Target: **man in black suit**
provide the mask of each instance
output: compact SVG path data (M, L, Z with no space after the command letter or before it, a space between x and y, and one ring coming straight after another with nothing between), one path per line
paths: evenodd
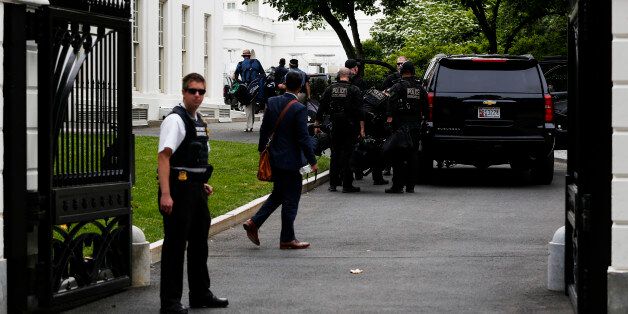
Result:
M273 97L268 100L268 106L262 121L258 150L263 151L271 134L275 130L269 150L273 181L274 183L272 193L257 213L243 225L250 240L255 244L259 246L258 230L269 216L281 205L282 209L282 227L280 237L280 249L303 249L308 248L310 244L296 239L294 231L294 221L296 217L302 188L302 177L299 170L308 163L313 171L317 171L317 164L307 126L307 110L305 106L297 101L297 94L302 84L302 78L300 73L292 70L286 74L286 93L280 96ZM281 121L276 124L283 110L289 106Z

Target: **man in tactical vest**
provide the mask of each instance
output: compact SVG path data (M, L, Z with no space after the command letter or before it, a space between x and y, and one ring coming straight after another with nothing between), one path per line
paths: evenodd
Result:
M252 84L259 84L258 88L257 101L261 101L263 97L263 90L265 73L259 60L251 58L251 51L248 49L244 49L242 53L243 61L239 62L234 73L234 80L238 80L238 76L241 76L241 81L246 84L248 88L253 88ZM245 112L247 120L246 125L245 132L253 132L254 115L255 109L252 103L255 100L251 100L250 102L245 104Z
M351 70L343 66L338 73L339 81L332 84L326 88L321 98L320 105L316 118L315 125L316 132L321 132L318 128L326 113L330 115L332 124L331 144L330 184L329 191L336 191L336 187L342 184L342 193L360 192L359 188L353 186L353 174L350 165L350 158L357 140L359 136L364 138L364 113L362 107L362 97L359 88L350 83Z
M189 297L190 306L194 308L213 307L227 307L228 300L214 296L210 289L210 280L207 268L208 246L207 241L211 218L209 213L207 201L213 190L207 183L213 169L208 163L208 154L209 150L207 126L197 111L203 100L206 89L205 80L200 74L190 73L183 78L183 103L176 106L161 124L158 153L158 176L159 184L158 201L164 224L164 241L162 250L160 295L161 305L161 313L188 313L187 309L181 305L184 254L187 246Z
M413 64L407 60L401 67L400 71L402 79L390 88L390 96L388 102L388 114L387 123L392 123L393 134L388 145L393 146L388 150L393 164L393 170L392 187L385 190L386 193L403 193L404 185L407 193L414 193L414 176L417 166L417 152L419 147L421 124L423 117L423 113L427 107L427 96L419 81L415 77L415 70Z

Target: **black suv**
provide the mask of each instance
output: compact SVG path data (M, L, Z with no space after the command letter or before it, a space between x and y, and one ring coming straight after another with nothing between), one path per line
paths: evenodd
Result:
M427 132L425 140L424 159L421 164L425 173L429 173L435 159L440 166L444 162L474 165L480 169L493 165L509 163L513 169L531 169L531 176L536 183L550 184L553 178L554 164L554 142L553 103L543 73L536 60L530 56L490 55L437 55L430 63L423 80L425 89L428 93Z

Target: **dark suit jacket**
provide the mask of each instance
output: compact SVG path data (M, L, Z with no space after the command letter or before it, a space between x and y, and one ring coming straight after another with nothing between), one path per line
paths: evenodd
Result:
M302 104L298 102L291 106L278 126L270 147L270 161L272 167L288 170L298 170L306 164L315 164L316 160L313 150L311 138L307 130L307 108ZM269 98L267 108L264 114L260 131L260 137L258 147L258 151L262 152L281 112L285 107L296 96L286 93L282 95Z

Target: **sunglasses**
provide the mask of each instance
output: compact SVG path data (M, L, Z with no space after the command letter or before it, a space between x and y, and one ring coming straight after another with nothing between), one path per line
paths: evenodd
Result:
M399 65L403 65L404 62L398 62L396 63L399 67Z
M198 91L199 95L203 95L207 92L205 91L207 90L203 89L187 88L186 91L187 92L192 95L195 95Z

